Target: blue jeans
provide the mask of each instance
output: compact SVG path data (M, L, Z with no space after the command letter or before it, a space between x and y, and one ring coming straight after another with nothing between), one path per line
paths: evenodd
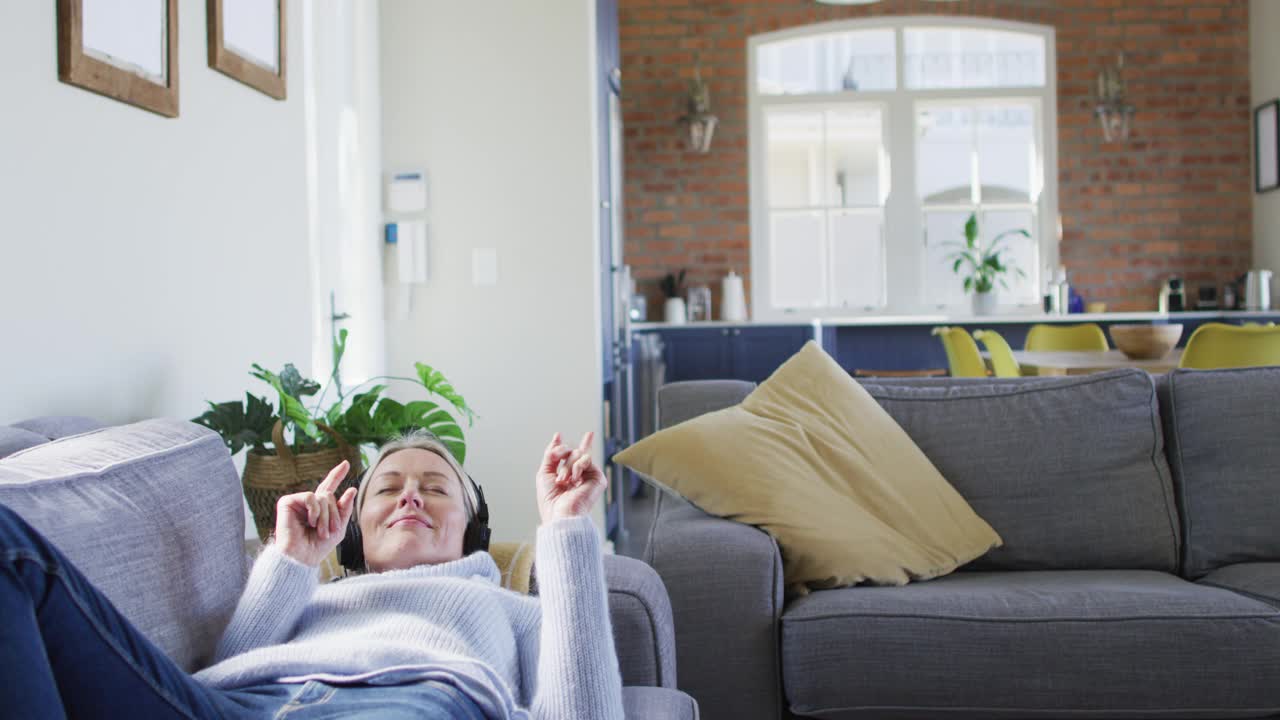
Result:
M284 718L302 720L357 717L485 720L479 707L452 685L432 681L392 686L334 685L313 681L302 684L269 684L233 690L216 690L193 679L133 627L56 547L10 509L0 504L0 718Z

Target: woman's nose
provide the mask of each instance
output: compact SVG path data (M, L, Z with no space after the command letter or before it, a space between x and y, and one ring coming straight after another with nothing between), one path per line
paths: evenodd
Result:
M400 498L399 505L401 507L412 505L417 508L423 507L423 503L421 495L415 490L410 489L403 492Z

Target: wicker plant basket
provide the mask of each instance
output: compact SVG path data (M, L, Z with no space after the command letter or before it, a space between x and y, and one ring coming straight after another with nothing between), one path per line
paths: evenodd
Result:
M320 429L334 439L339 447L294 454L284 439L282 422L277 420L272 433L276 454L248 453L242 479L246 499L255 519L256 530L261 541L265 544L275 529L276 505L280 497L293 493L314 490L329 472L345 458L352 464L349 472L337 491L339 495L347 488L356 486L361 470L361 461L358 449L352 448L341 435L327 425L319 424Z

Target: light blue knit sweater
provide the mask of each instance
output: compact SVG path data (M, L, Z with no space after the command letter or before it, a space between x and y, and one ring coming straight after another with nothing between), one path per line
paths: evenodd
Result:
M490 718L581 719L622 720L621 683L608 612L606 589L598 535L590 518L571 518L541 526L537 532L536 564L540 596L534 599L499 587L500 573L488 553L477 553L453 562L360 576L319 586L317 571L288 558L274 546L268 546L254 565L244 593L218 647L214 665L196 674L196 679L217 688L237 688L271 682L318 680L334 683L392 684L433 678L454 683L476 701Z

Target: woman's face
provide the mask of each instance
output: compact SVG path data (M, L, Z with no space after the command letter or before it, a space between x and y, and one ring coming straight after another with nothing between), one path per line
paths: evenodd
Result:
M374 572L408 568L423 564L436 564L461 558L467 518L466 506L461 481L442 457L430 451L415 448L398 451L384 458L371 476L359 519L367 568Z

